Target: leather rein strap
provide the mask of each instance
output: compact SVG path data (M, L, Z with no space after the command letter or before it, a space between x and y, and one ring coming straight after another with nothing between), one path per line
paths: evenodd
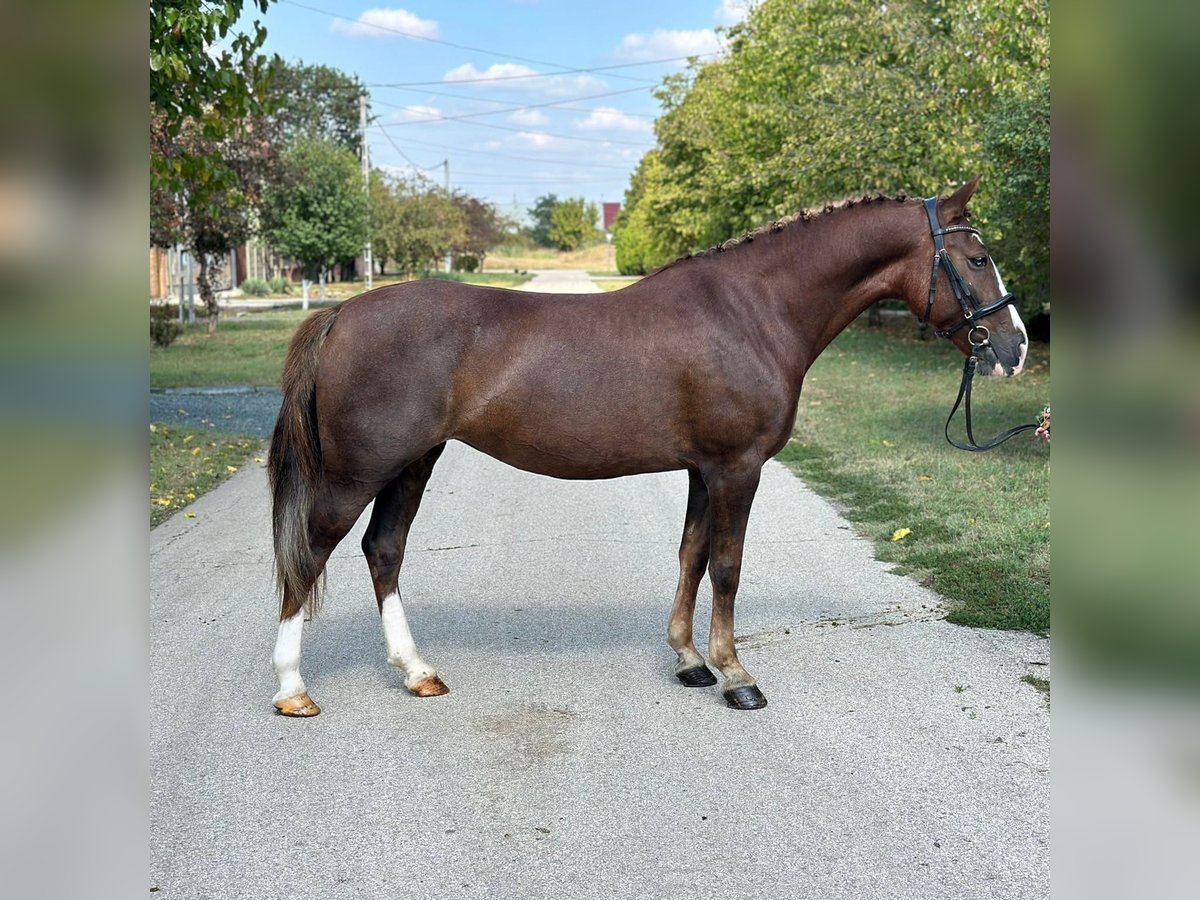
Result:
M971 401L973 379L980 358L975 355L990 345L988 329L976 322L999 311L1015 301L1013 293L1007 293L988 306L981 306L951 260L944 244L943 235L954 232L966 232L980 235L979 230L967 225L940 226L937 215L937 196L924 200L924 207L928 217L935 250L932 268L927 308L921 324L928 326L935 301L939 269L945 270L950 286L962 311L962 320L946 330L935 330L936 336L949 338L965 327L970 327L968 338L974 351L965 361L958 395L946 422L944 431L947 441L956 448L971 452L980 452L992 449L1018 434L1038 427L1038 423L1023 424L1006 430L980 443L976 441L973 432ZM958 442L950 434L950 425L961 404L964 410L967 443ZM984 335L978 341L974 336L977 331Z
M971 398L974 375L978 360L974 354L965 359L962 379L957 398L946 421L944 432L948 442L958 449L973 452L980 452L993 449L1019 433L1040 427L1036 422L1019 425L998 434L980 443L974 438L972 421ZM965 427L968 443L962 443L951 437L949 429L952 421L960 406L963 405L965 417ZM987 345L986 337L983 343L973 345L977 351Z

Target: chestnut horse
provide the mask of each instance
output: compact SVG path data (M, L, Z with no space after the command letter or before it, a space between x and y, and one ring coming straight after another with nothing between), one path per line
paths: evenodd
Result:
M519 469L565 479L595 479L682 469L689 473L689 496L679 556L680 574L668 625L668 644L677 655L674 674L689 687L717 683L692 639L697 588L707 568L713 592L708 658L724 678L724 699L736 709L762 708L767 700L737 657L733 618L747 522L763 465L790 439L804 375L831 340L873 302L901 298L915 314L947 333L968 309L956 295L964 285L986 306L990 343L982 369L1015 376L1023 367L1028 336L1013 306L996 305L1005 288L977 232L966 224L967 204L979 178L925 209L919 200L873 197L805 213L670 265L624 290L598 295L551 295L430 281L379 288L306 318L291 343L283 373L283 400L269 456L277 579L282 595L279 632L273 660L281 684L273 703L286 716L318 714L299 673L304 608L315 603L327 558L373 499L374 506L362 544L381 613L389 663L404 670L407 689L421 697L447 693L445 684L417 652L401 603L398 580L407 538L429 477L448 440L459 440ZM935 262L935 240L962 276ZM947 335L967 354L967 328Z

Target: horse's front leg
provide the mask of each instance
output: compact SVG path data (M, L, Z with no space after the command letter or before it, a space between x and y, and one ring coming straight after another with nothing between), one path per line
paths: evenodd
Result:
M711 510L709 575L713 588L713 603L709 642L709 659L721 672L724 678L723 695L728 705L740 709L755 709L765 707L767 701L752 677L741 664L734 644L734 609L740 574L747 523L760 476L762 461L737 467L714 471L707 478Z
M668 644L678 657L674 672L679 681L688 686L710 686L716 684L716 679L695 646L693 638L693 623L698 587L709 561L710 524L708 491L700 474L689 469L689 493L684 528L679 550L680 575L668 627Z

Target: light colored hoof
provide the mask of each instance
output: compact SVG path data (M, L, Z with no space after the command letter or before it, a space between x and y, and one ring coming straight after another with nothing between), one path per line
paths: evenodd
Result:
M416 696L421 697L432 697L445 695L449 693L449 688L437 675L433 675L407 686L409 691Z
M311 717L320 714L320 709L306 692L294 696L275 701L275 706L282 715L292 717Z

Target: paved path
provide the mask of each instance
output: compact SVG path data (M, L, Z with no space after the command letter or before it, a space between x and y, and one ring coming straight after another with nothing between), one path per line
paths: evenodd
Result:
M367 568L357 548L366 517L330 560L327 606L306 632L304 677L324 713L311 721L275 717L270 652L276 630L265 472L253 465L151 533L152 778L150 883L162 898L414 897L707 897L1039 897L1048 894L1049 712L1021 675L1047 673L1048 642L1028 635L964 629L939 621L939 598L909 579L889 574L832 508L777 463L768 464L751 520L737 620L742 656L771 701L762 712L729 711L715 689L686 689L673 681L664 637L687 487L682 472L601 482L565 482L528 475L453 443L433 476L411 543L401 585L418 645L452 688L449 697L416 700L387 665ZM577 276L556 272L533 284L574 291Z

